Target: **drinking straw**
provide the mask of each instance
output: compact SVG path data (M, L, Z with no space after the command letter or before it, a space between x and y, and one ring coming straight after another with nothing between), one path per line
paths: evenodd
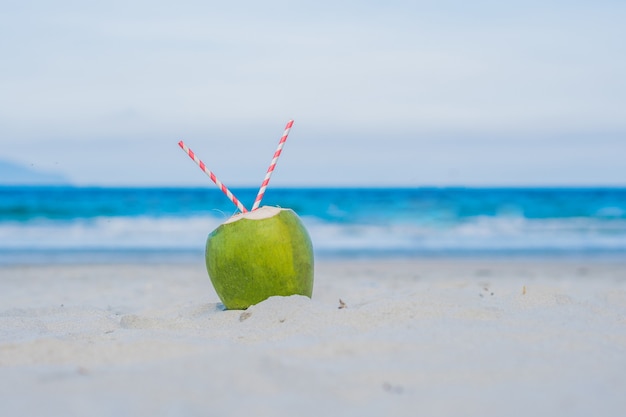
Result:
M214 173L207 169L204 163L197 157L193 151L186 146L182 140L178 144L200 168L204 172L208 175L210 179L214 182L229 199L230 201L234 203L239 210L243 213L248 211L243 205L232 193L222 182L218 180Z
M283 135L280 140L264 179L258 193L253 206L252 211L256 210L260 205L261 201L263 197L271 176L275 168L276 164L288 135L291 128L295 120L290 120L287 124L284 131Z

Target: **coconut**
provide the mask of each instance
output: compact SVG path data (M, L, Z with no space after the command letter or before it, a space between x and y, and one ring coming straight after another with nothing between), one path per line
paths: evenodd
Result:
M314 273L314 259L311 239L301 220L293 210L268 206L264 206L255 210L233 216L208 235L206 246L206 267L212 283L219 297L227 309L245 309L272 296L302 295L311 297L312 293Z

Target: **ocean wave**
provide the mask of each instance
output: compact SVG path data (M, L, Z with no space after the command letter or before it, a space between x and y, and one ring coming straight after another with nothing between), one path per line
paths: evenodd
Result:
M430 222L391 219L387 222L350 223L329 221L312 216L303 216L303 220L310 234L316 251L321 254L362 253L478 252L553 251L626 251L626 218L586 218L530 219L518 216L478 216L455 222L434 221ZM209 216L172 217L130 216L126 217L101 217L66 221L38 219L27 222L0 222L0 250L126 250L195 251L203 249L208 234L218 226L223 219Z
M184 218L176 217L101 217L90 219L77 219L70 221L36 220L28 222L10 222L0 223L0 249L191 249L204 245L209 232L219 225L220 220L209 216L201 216Z

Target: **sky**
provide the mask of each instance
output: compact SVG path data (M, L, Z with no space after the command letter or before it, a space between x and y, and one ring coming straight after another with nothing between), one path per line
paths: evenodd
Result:
M203 186L211 182L176 145L182 139L227 186L259 186L288 120L296 120L269 186L479 186L626 185L626 1L460 1L339 1L108 1L104 2L4 0L0 14L0 160L15 162L40 170L63 174L75 185L128 186Z

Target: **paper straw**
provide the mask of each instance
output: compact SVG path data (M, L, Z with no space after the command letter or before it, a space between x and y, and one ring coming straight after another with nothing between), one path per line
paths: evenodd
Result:
M243 205L231 192L222 182L218 180L214 173L207 169L204 163L195 155L193 151L186 146L182 140L178 144L200 168L204 172L208 175L210 179L214 182L229 199L230 201L234 203L239 210L243 213L248 211Z
M271 176L275 168L276 164L288 135L293 124L295 120L290 120L287 124L284 131L283 135L280 140L279 143L262 184L260 188L251 211L256 210L260 205L261 201L263 197Z

